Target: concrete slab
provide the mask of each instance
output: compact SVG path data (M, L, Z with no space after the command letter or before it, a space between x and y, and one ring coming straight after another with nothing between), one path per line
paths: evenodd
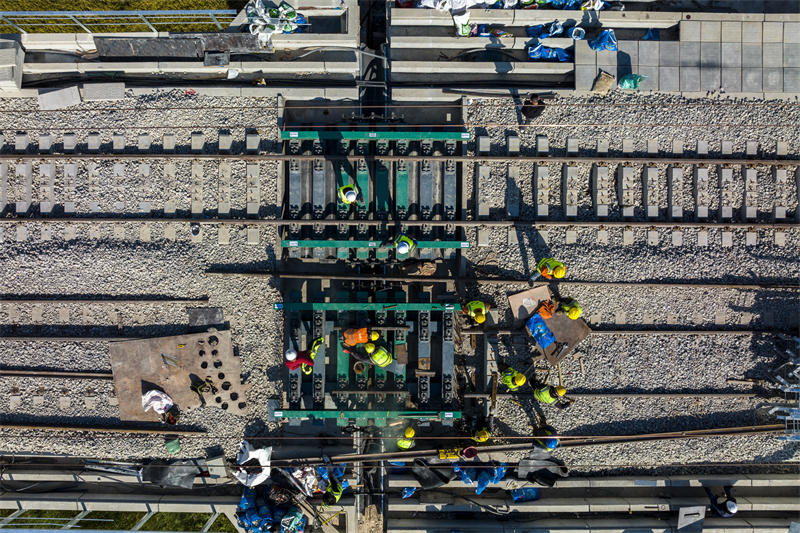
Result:
M630 66L639 64L639 41L629 40L620 40L618 43L618 51L617 64L618 66L625 65Z
M585 40L575 41L574 47L575 51L575 65L588 65L595 66L597 63L596 52L590 48L587 40Z
M659 47L658 66L665 66L676 67L680 65L680 43L677 41L661 41Z
M577 231L575 230L568 230L566 231L565 242L567 244L575 244L577 241Z
M742 90L745 92L762 92L763 88L762 79L762 68L742 68Z
M261 141L259 133L247 133L246 136L246 150L249 152L255 152L259 150Z
M634 152L635 148L635 143L634 139L626 138L622 140L622 150L624 154L631 154Z
M520 139L518 135L513 134L509 134L506 139L507 153L509 155L518 155L520 151Z
M54 110L67 108L77 105L81 103L80 93L77 85L58 89L39 89L38 94L38 101L40 110Z
M623 233L623 245L630 246L628 245L633 245L634 241L634 232L631 230L624 230Z
M740 43L742 38L742 23L739 21L723 21L721 25L721 41L724 43L732 43L730 42Z
M762 63L764 68L778 68L783 67L783 45L780 43L764 43L762 47Z
M175 150L176 142L174 133L164 133L162 139L162 150L170 152Z
M741 66L746 68L761 67L762 63L762 55L763 53L761 44L747 43L743 43L741 48L742 54Z
M721 38L721 23L718 21L701 21L701 33L700 38L701 42L720 42Z
M641 41L639 44L639 66L659 66L659 41Z
M680 92L680 67L674 66L660 66L658 69L658 76L659 90L663 92Z
M84 100L91 101L120 100L124 98L125 94L125 83L84 83L83 88Z
M727 92L740 92L742 85L742 68L727 68L723 67L721 70L721 87Z
M774 241L776 246L783 247L785 247L786 243L786 236L785 232L776 232L774 236Z
M63 148L64 152L72 152L75 150L77 142L76 135L73 133L65 133L63 136Z
M583 65L575 64L575 86L576 90L584 91L588 91L592 89L594 81L597 76L597 68L594 64L588 65Z
M653 246L655 246L659 244L659 232L656 230L648 230L647 233L647 239L648 245Z
M659 67L655 66L645 66L639 65L638 73L646 77L646 79L642 80L640 84L640 90L651 90L655 91L659 90Z
M721 143L721 151L722 155L731 155L733 152L733 147L734 145L732 141L727 140L723 140Z
M611 67L617 67L618 52L614 51L597 51L597 67L606 70L611 70L612 72L616 69Z
M704 140L698 140L696 144L696 154L699 155L707 155L709 147L708 146L708 141Z
M735 43L731 43L723 42L721 45L721 63L722 67L741 67L742 59L742 44L737 42Z
M537 153L542 154L546 154L549 150L549 141L547 136L543 135L537 135L536 140L536 147Z
M762 34L763 30L762 26L763 22L754 22L746 21L742 23L742 43L762 43Z
M723 231L722 234L722 241L721 243L723 247L732 247L733 245L733 233L729 231Z
M784 92L800 92L800 68L783 68L784 88Z
M232 144L232 135L230 131L220 131L218 135L218 149L222 152L229 152L231 148Z
M779 140L776 144L776 156L787 156L789 149L789 145L787 141ZM784 75L784 84L785 82L785 73Z
M700 91L701 84L700 77L700 67L686 67L682 66L680 69L680 90L684 92L695 92Z
M260 228L247 228L247 245L258 245L260 242Z
M746 141L746 155L751 156L757 156L759 153L759 145L758 141ZM755 180L755 174L751 179Z
M695 67L700 65L700 42L680 42L680 54L679 63L681 67Z
M783 67L789 67L796 68L800 67L800 44L792 43L783 43Z
M718 42L703 42L701 45L701 52L700 65L702 68L717 67L721 66L721 44Z
M684 148L683 141L679 139L676 139L672 141L672 154L675 155L682 155L684 151Z
M763 88L764 92L771 92L775 93L784 91L783 74L783 68L764 68L762 73L763 79Z
M721 86L721 69L719 68L707 67L709 68L701 68L701 90L708 91L717 91Z
M787 22L783 24L783 37L782 39L784 43L800 43L800 22Z
M758 243L758 235L756 232L752 232L748 231L745 235L745 245L748 246L756 246Z
M579 149L579 139L572 137L567 137L567 144L566 148L568 154L574 154L578 153Z
M681 20L679 24L679 33L681 42L700 41L701 37L701 21Z
M698 232L698 237L697 242L698 246L703 246L703 247L708 245L708 232L706 231L702 231Z
M487 154L490 150L490 140L488 136L477 136L477 147L478 153L483 154Z
M598 139L597 142L596 146L596 150L598 154L607 154L609 150L609 141L605 139Z
M765 21L762 25L762 43L780 43L784 41L784 25L782 22L772 21Z
M38 144L40 152L46 153L50 151L52 146L52 135L48 133L43 133L39 135L39 140Z

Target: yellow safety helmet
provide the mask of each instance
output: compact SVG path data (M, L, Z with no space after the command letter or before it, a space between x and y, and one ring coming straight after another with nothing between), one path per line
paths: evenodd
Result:
M376 341L380 338L380 334L376 331L372 331L369 336L371 341Z
M476 323L481 324L485 322L486 318L485 314L483 312L477 311L473 317Z
M568 311L568 317L573 320L576 320L581 316L582 312L580 308L576 307L571 307Z
M522 374L517 373L514 377L513 380L515 385L517 386L521 386L525 384L526 382L526 377Z
M405 438L410 439L414 438L415 434L415 430L411 427L407 427L405 430L404 434Z
M473 439L479 442L486 442L490 437L490 435L487 429L483 428L477 432L475 438Z
M365 350L368 354L372 354L375 350L376 348L375 344L374 344L370 342L365 345Z
M555 389L556 394L560 397L564 396L566 393L566 389L562 386L556 386Z
M554 268L553 274L555 278L559 278L559 279L564 277L566 272L564 265L560 265Z

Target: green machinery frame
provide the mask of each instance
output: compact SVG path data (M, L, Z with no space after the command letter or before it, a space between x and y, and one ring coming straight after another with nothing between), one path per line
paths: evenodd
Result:
M372 411L368 410L291 410L275 409L271 415L275 418L305 418L328 419L341 419L345 420L352 419L410 419L425 420L462 419L462 411L396 411L376 410Z
M428 140L439 141L449 140L466 141L471 140L471 134L467 132L439 131L364 131L328 129L330 130L281 130L281 140L361 140L414 141Z
M285 239L281 241L281 246L285 248L347 248L374 249L378 250L395 248L392 243L385 243L385 241L371 240L335 240L321 239L323 240L303 239L295 240L289 239ZM417 248L456 249L466 249L470 248L470 241L417 241Z
M277 310L294 311L393 311L461 311L461 305L456 303L378 303L372 302L368 303L354 302L281 302L273 304L273 309Z

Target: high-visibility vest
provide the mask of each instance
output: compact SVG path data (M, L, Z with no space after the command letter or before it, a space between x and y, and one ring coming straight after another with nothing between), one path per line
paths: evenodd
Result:
M534 397L540 402L546 404L551 404L557 401L557 397L553 397L550 392L551 388L549 385L542 388L536 389L534 391Z
M470 301L467 305L467 309L469 317L474 317L478 309L482 312L480 313L485 315L487 310L485 302L479 301Z
M387 366L391 364L393 360L392 356L383 346L377 348L370 356L371 361L377 366L382 368Z
M343 489L340 483L334 480L333 480L327 485L326 491L334 495L336 503L340 500L343 492Z
M412 253L416 246L416 242L404 233L402 233L394 240L395 250L401 242L405 242L409 245L409 249L408 254Z
M517 389L521 386L514 384L514 377L520 373L511 368L504 370L501 381L512 391Z
M415 446L415 442L413 439L401 438L397 440L397 444L398 448L406 450L413 448Z
M345 331L343 335L344 337L344 344L347 346L354 346L368 342L369 338L367 331L367 328L350 328Z
M339 198L343 203L348 205L354 203L347 200L346 195L347 192L352 191L356 192L357 195L359 193L352 184L341 186L338 191Z
M582 308L576 300L572 299L567 302L561 302L560 307L560 311L566 314L572 309L575 308L582 312Z
M552 277L555 268L559 266L563 267L565 265L558 261L553 258L545 258L540 261L537 266L537 271L541 274L547 278Z

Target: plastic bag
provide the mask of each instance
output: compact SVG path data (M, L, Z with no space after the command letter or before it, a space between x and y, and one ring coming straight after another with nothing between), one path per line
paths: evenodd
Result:
M238 509L240 511L244 511L255 508L256 502L256 490L249 487L246 487L244 490L239 502Z
M463 13L459 14L453 14L452 16L456 31L456 35L462 37L469 36L471 31L471 27L469 21L470 14L467 10Z
M468 485L472 485L476 476L476 470L473 468L466 468L458 463L453 466L453 471L460 475L461 480L464 484Z
M613 29L609 29L601 32L596 38L589 41L588 43L591 49L597 51L617 51L617 40Z
M514 502L521 502L534 501L539 499L539 492L538 488L534 487L525 487L527 488L514 489L511 491L511 495Z
M148 411L152 408L154 412L160 415L167 413L174 404L173 400L169 395L162 391L156 390L151 390L142 396L142 406L144 411Z
M620 79L619 84L619 89L630 90L638 90L641 82L647 79L647 76L643 75L635 74L627 74Z
M572 28L570 33L570 37L574 40L580 40L584 39L585 35L585 30L582 28L577 26L573 28Z
M657 41L660 40L660 34L659 30L654 28L649 28L645 34L642 38L642 40L653 40Z
M404 487L402 493L402 499L406 499L412 496L416 491L416 487Z
M291 474L299 483L305 495L311 497L318 488L318 479L315 471L313 467L307 466L294 470Z
M530 59L535 60L550 60L548 61L556 60L560 62L565 62L570 61L571 57L569 53L565 49L548 47L541 44L528 48L528 55Z
M306 518L298 508L293 506L288 509L288 510L281 520L281 533L303 533L306 523Z
M547 29L548 37L553 37L562 34L564 30L563 24L557 19L549 25Z
M261 469L250 469L240 468L234 471L234 477L241 483L248 487L259 485L268 479L270 474L270 460L272 447L260 449L255 449L246 441L242 441L240 450L237 456L237 464L242 465L254 459L258 461Z

